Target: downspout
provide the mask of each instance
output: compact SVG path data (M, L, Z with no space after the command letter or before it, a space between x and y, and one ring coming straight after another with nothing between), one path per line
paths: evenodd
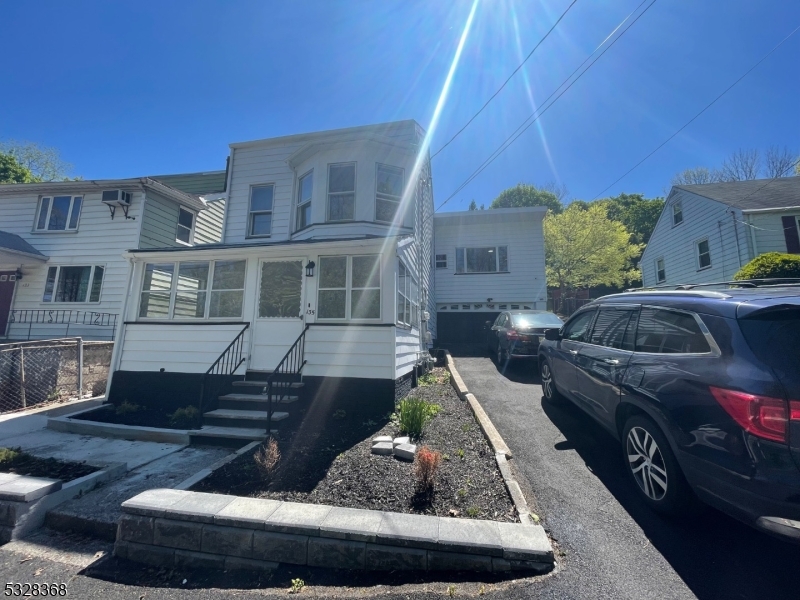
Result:
M125 297L123 303L114 344L108 375L105 396L106 402L108 401L113 374L118 370L119 363L121 362L121 355L126 331L125 322L127 318L128 303L133 291L135 265L133 256L128 255L125 257L129 264L129 271L128 292Z
M722 231L722 220L718 220L718 231L720 239L721 246L722 272L722 279L725 280L725 262L726 258L725 256L724 241Z
M232 165L236 148L231 148L230 154L226 163L226 180L225 184L226 200L223 217L221 237L220 243L225 243L227 232L226 230L231 201L231 196L230 192L232 179Z
M737 256L738 266L740 270L742 268L741 251L740 241L739 239L737 221L735 216L733 212L731 212L732 221L735 237L737 249Z
M747 223L750 230L753 253L751 260L757 257L758 253L756 240L755 229L750 222L749 215L747 218Z

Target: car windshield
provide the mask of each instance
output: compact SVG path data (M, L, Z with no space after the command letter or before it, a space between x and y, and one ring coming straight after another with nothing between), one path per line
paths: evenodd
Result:
M538 313L524 313L512 314L512 322L514 326L518 328L545 327L560 327L564 324L561 319L553 313L544 312Z
M800 371L798 360L800 353L800 308L795 306L789 307L778 306L773 309L759 311L750 316L739 320L741 329L748 344L756 356L766 364L774 369L779 378L783 379L789 377L796 380Z

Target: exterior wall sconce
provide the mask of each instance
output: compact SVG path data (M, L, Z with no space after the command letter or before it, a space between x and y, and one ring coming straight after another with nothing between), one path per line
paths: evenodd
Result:
M313 277L314 273L315 263L314 261L309 261L306 266L305 269L305 273L307 277Z
M22 280L23 276L23 273L21 269L19 268L17 268L15 274L17 282L18 281Z

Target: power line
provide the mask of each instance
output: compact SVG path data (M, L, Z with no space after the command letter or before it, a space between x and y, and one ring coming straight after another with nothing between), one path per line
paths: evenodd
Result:
M576 4L577 0L573 0L572 2L530 52L498 89L471 118L467 121L465 125L460 129L441 147L431 156L431 160L439 154L463 132L481 113L504 88L514 76L518 72L553 31L560 22L566 15L572 7Z
M757 62L694 116L631 168L611 184L604 189L592 199L595 200L628 175L652 156L713 105L770 56L800 29L800 24Z
M501 154L512 144L550 108L632 27L653 5L658 0L643 0L634 10L621 21L603 41L544 101L545 107L536 111L526 119L522 123L511 135L507 137L489 157L449 196L438 206L434 212L439 210L487 168ZM606 43L622 25L644 5L649 1L651 3L636 16L636 17L577 77L570 82L573 77ZM551 98L569 82L569 84L548 104Z

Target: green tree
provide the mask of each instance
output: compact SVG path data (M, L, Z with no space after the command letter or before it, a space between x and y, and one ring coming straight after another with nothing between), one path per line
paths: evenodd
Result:
M59 151L55 148L42 146L32 142L21 142L13 140L0 141L0 153L14 157L18 163L28 170L32 175L32 181L36 182L49 181L64 181L72 179L81 179L81 177L71 178L68 175L73 166L61 160Z
M468 210L473 211L478 209L477 205L475 200L473 199L470 204Z
M648 243L660 215L664 206L664 198L645 199L642 194L627 194L623 193L618 196L599 200L597 202L606 206L609 220L621 222L632 235L632 242L640 244Z
M548 281L559 288L563 297L567 290L598 285L610 285L619 286L642 277L637 269L633 268L632 263L641 253L642 245L631 242L631 235L622 223L608 219L606 206L596 201L586 209L570 205L560 214L548 214L544 221L545 256Z
M27 168L20 164L14 156L8 154L0 153L0 184L19 183L28 183L34 181L33 174Z
M493 201L489 208L491 209L500 208L545 206L554 213L559 215L563 210L563 205L556 194L550 191L539 188L533 185L525 184L520 183L516 186L507 189L500 193Z

